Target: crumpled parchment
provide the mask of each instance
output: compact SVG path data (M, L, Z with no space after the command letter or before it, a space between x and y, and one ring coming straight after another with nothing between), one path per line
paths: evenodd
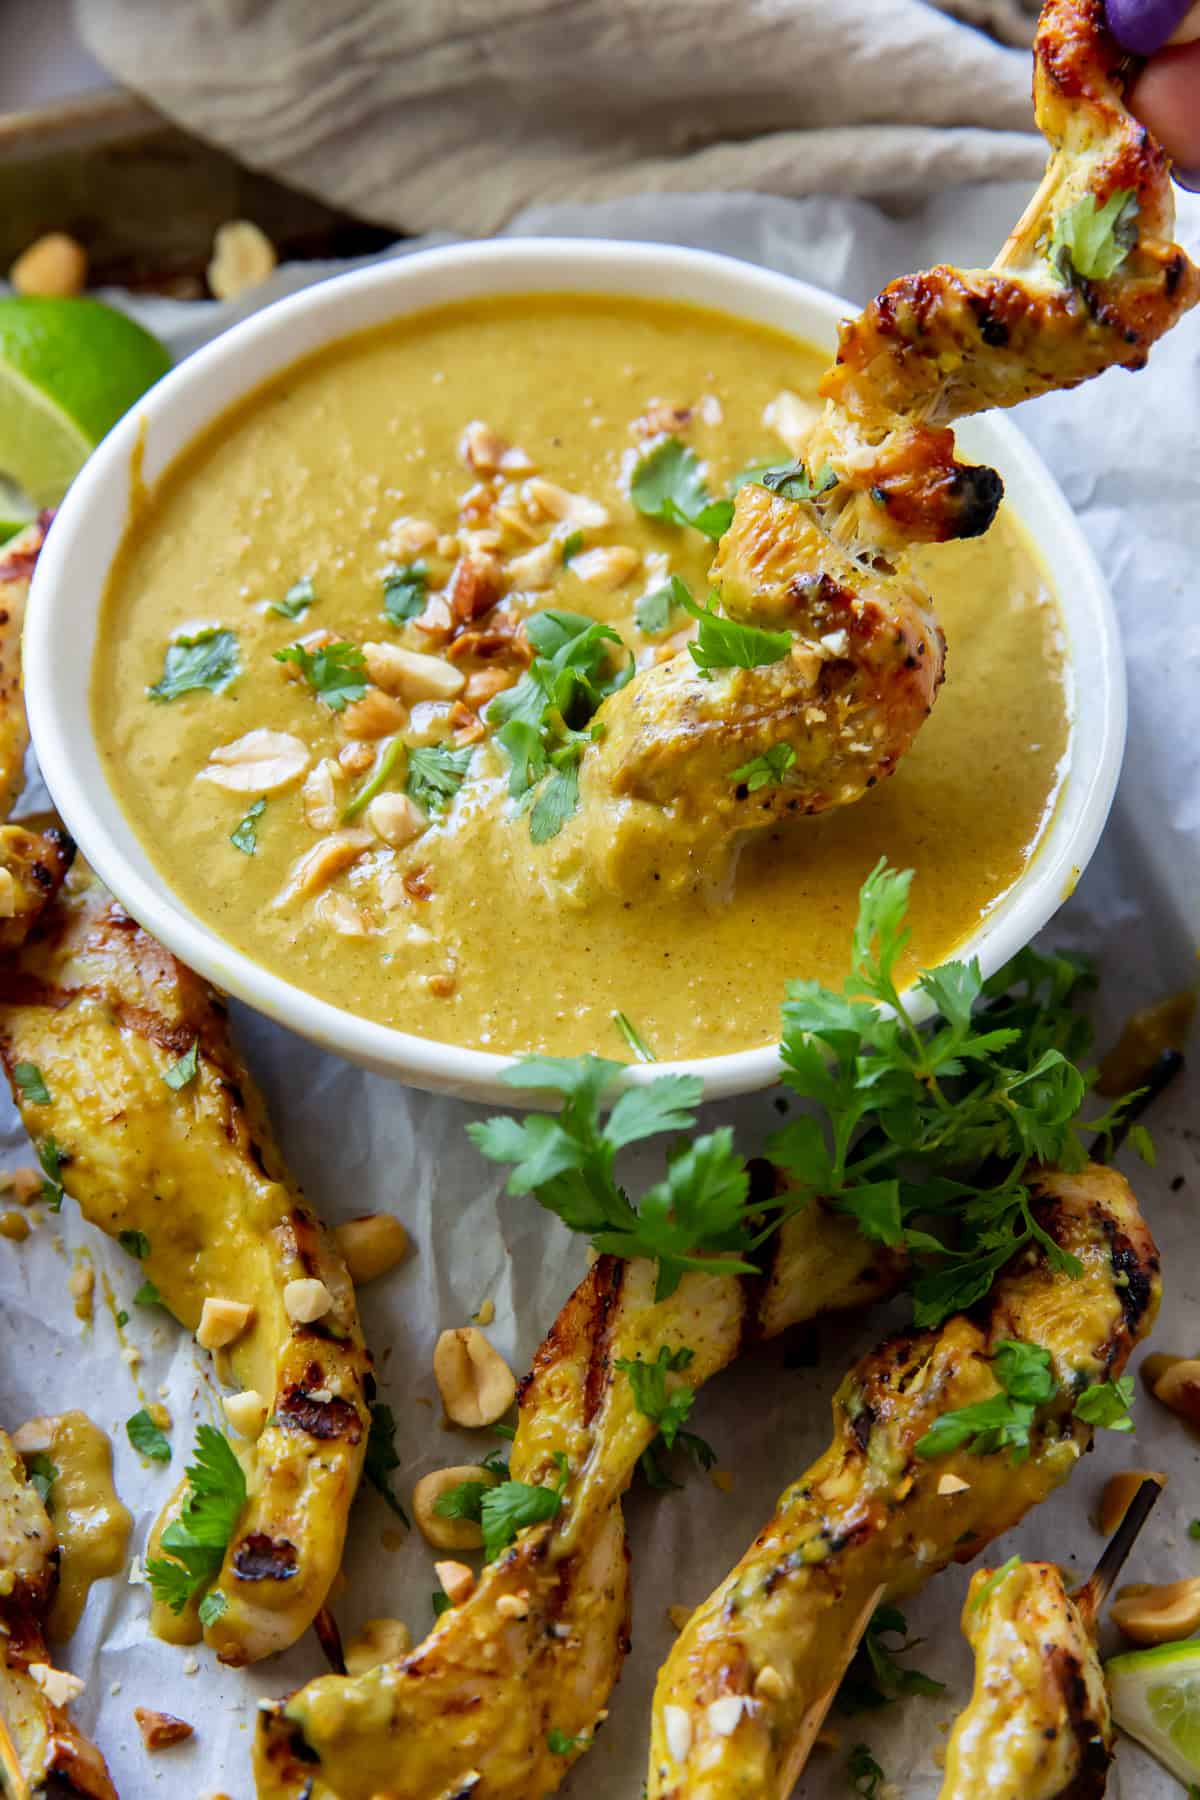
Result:
M1200 735L1196 731L1200 636L1196 591L1200 530L1196 468L1200 320L1194 317L1157 348L1144 374L1111 373L1075 394L1049 397L1021 409L1021 421L1063 484L1111 580L1123 620L1131 686L1130 742L1115 810L1095 861L1044 939L1092 950L1104 971L1096 1011L1101 1041L1110 1041L1130 1009L1194 981L1200 881ZM389 1207L410 1226L417 1252L398 1272L360 1293L364 1324L378 1361L381 1395L397 1417L401 1497L427 1469L474 1459L492 1438L442 1429L430 1362L436 1333L494 1300L493 1341L520 1371L584 1267L583 1246L528 1200L498 1196L503 1174L477 1157L462 1128L483 1109L410 1091L363 1073L237 1008L238 1035L270 1102L292 1169L327 1220ZM29 1414L82 1405L114 1438L118 1486L137 1519L131 1551L138 1551L191 1446L194 1420L219 1417L206 1359L176 1327L129 1305L140 1272L68 1204L20 1247L0 1240L0 1423L12 1428ZM627 1508L633 1554L634 1648L612 1702L611 1723L565 1785L564 1795L631 1800L641 1791L652 1678L673 1640L665 1606L702 1599L744 1548L784 1487L828 1441L830 1397L844 1369L903 1309L822 1324L819 1367L787 1370L778 1344L754 1353L702 1391L694 1420L735 1478L728 1494L693 1473L682 1492L658 1497L636 1486ZM323 1671L312 1634L285 1657L246 1673L223 1672L204 1649L190 1656L147 1637L147 1590L118 1581L100 1585L61 1661L88 1680L75 1714L98 1737L123 1796L223 1794L247 1800L254 1703ZM986 261L1025 197L1010 185L944 196L901 224L858 202L701 197L539 211L517 222L526 231L655 238L721 249L804 277L860 301L895 272L941 257ZM1104 1433L1069 1485L988 1553L1052 1556L1083 1577L1103 1545L1088 1519L1106 1475L1125 1465L1169 1469L1172 1481L1135 1550L1130 1580L1200 1574L1200 1549L1185 1529L1200 1509L1196 1438L1138 1389L1136 1438ZM814 1754L800 1793L844 1796L847 1746L867 1740L902 1796L930 1800L941 1781L934 1759L970 1686L970 1660L956 1623L970 1570L951 1568L905 1609L923 1643L914 1661L949 1684L942 1700L916 1700L838 1724L841 1749ZM1194 1352L1198 1301L1196 1079L1186 1074L1152 1111L1157 1169L1123 1158L1164 1253L1166 1298L1155 1347ZM338 1618L347 1637L369 1616L392 1612L421 1636L431 1622L432 1552L415 1533L394 1551L382 1546L397 1521L368 1488L355 1507ZM77 1257L90 1257L133 1317L127 1332L146 1357L135 1378L121 1359L111 1318L101 1299L91 1330L76 1321L65 1282ZM140 301L135 309L183 353L249 308ZM125 1441L124 1420L161 1391L176 1418L172 1467L147 1471ZM1179 1787L1133 1744L1122 1744L1108 1791L1121 1800L1170 1800ZM131 1715L136 1704L166 1708L197 1725L195 1740L152 1758L144 1752ZM704 1123L731 1121L749 1151L777 1121L767 1094L709 1108ZM24 1137L6 1105L0 1147L9 1166L30 1160ZM322 272L283 269L257 303ZM1188 202L1180 235L1200 250L1200 203Z

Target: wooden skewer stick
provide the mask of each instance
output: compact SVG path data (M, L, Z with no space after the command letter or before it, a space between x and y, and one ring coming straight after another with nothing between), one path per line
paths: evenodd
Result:
M1142 1482L1132 1500L1124 1518L1105 1549L1090 1578L1074 1597L1076 1607L1089 1632L1095 1637L1100 1613L1111 1589L1151 1511L1161 1495L1163 1483L1149 1476Z
M830 1684L813 1703L804 1718L780 1785L780 1791L790 1793L802 1773L813 1745L837 1694L838 1689L875 1611L886 1591L884 1584L880 1584L870 1595L844 1645L841 1656L834 1668Z
M339 1628L333 1615L328 1606L323 1606L312 1621L314 1631L333 1672L339 1675L346 1675L346 1670Z

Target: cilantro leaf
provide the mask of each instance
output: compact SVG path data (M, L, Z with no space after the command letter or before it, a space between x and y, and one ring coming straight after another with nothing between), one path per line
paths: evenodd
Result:
M672 618L677 611L684 610L690 595L686 585L677 575L671 575L663 585L642 595L635 603L634 616L636 625L647 636L662 636L670 627Z
M147 1279L141 1285L133 1296L133 1304L145 1307L160 1306L164 1304L161 1294L154 1283Z
M51 1094L37 1065L30 1062L18 1062L12 1069L12 1080L30 1104L43 1105L51 1103Z
M179 1091L189 1084L197 1075L198 1070L199 1038L192 1041L192 1046L163 1072L163 1080L173 1091Z
M790 744L777 743L731 773L728 779L732 782L744 784L749 793L754 793L766 786L780 784L796 761L796 751Z
M839 480L827 462L813 478L803 461L798 460L789 465L770 467L754 478L763 486L782 497L798 501L812 499L836 486Z
M433 1511L437 1516L449 1519L479 1522L481 1518L483 1498L492 1484L469 1480L459 1483L438 1495L434 1502Z
M139 1454L151 1460L166 1463L171 1460L171 1448L167 1437L146 1408L142 1408L126 1421L126 1430L130 1443Z
M40 1197L51 1212L58 1213L61 1209L65 1193L61 1178L63 1154L52 1133L37 1148L37 1155L44 1177Z
M849 1714L875 1709L912 1696L935 1697L945 1691L945 1685L916 1669L903 1667L897 1659L917 1646L918 1640L909 1640L906 1616L893 1606L885 1604L876 1608L838 1690L837 1703L840 1710ZM904 1640L896 1647L889 1646L883 1639L894 1636Z
M268 602L268 611L294 622L301 617L317 599L313 583L310 577L306 576L296 582L287 592L282 602L272 601Z
M428 567L423 561L415 561L388 571L384 577L383 596L383 608L385 615L392 624L399 626L407 623L421 614L426 606L428 582Z
M138 1261L143 1261L149 1256L151 1247L150 1241L143 1231L135 1229L123 1229L118 1234L118 1242L123 1249Z
M592 1742L592 1734L584 1732L572 1737L557 1727L553 1727L547 1732L546 1742L551 1754L563 1756L572 1754L576 1751L588 1748Z
M443 1592L435 1591L431 1596L431 1607L435 1621L441 1618L444 1613L453 1607L448 1595Z
M1115 1381L1109 1380L1086 1388L1074 1406L1074 1416L1087 1424L1120 1432L1133 1432L1134 1424L1129 1411L1133 1396L1133 1378L1124 1376Z
M508 1481L490 1489L484 1495L481 1503L480 1522L483 1530L485 1558L490 1563L512 1543L520 1531L531 1525L544 1522L555 1517L561 1508L569 1473L566 1457L560 1451L554 1456L559 1469L559 1482L553 1487L531 1485L517 1481Z
M542 788L531 809L529 831L530 839L533 844L544 844L558 834L566 820L574 813L578 804L579 785L577 768L570 763L563 767L556 768Z
M361 646L348 641L338 641L312 650L298 642L274 653L276 661L295 664L311 690L331 711L342 712L349 703L358 701L365 695L367 687L366 664Z
M412 801L428 814L437 815L445 811L466 778L474 752L471 744L455 750L441 743L427 746L415 745L409 748L405 792Z
M392 1409L384 1403L375 1403L370 1406L370 1424L363 1471L364 1475L407 1529L410 1523L402 1506L394 1493L391 1482L392 1473L401 1465L395 1446L396 1423Z
M1016 1340L1000 1340L996 1345L992 1360L992 1367L1003 1388L1015 1400L1037 1406L1053 1399L1058 1384L1053 1371L1050 1352L1043 1347Z
M708 493L696 454L673 436L658 441L636 462L631 475L630 496L636 509L644 515L668 523L693 526L714 541L728 529L733 513L733 503L727 499L712 500Z
M35 1452L24 1459L27 1476L43 1505L48 1506L51 1489L59 1477L60 1471L48 1455L43 1452Z
M186 1470L189 1487L180 1515L162 1533L159 1546L167 1555L147 1561L146 1570L154 1596L177 1614L199 1590L208 1586L217 1574L246 1502L247 1492L244 1472L226 1437L209 1425L198 1426L193 1462Z
M257 847L257 823L264 812L267 804L266 799L260 797L249 809L230 836L230 844L243 854L254 855Z
M964 1448L980 1456L1010 1448L1013 1463L1027 1458L1037 1407L1052 1399L1058 1388L1048 1349L1015 1340L1003 1340L997 1344L991 1365L1002 1392L981 1402L942 1414L914 1446L916 1456L929 1460Z
M576 529L568 534L563 540L561 546L561 559L564 566L569 565L573 558L584 548L584 532L580 529Z
M866 1800L877 1800L886 1777L883 1769L866 1744L861 1742L852 1746L847 1758L847 1775L854 1793Z
M712 610L712 606L702 607L689 596L684 604L687 612L699 621L699 633L687 647L697 667L705 674L719 668L737 667L747 669L777 663L789 654L793 639L789 632L775 632L740 624Z
M1138 209L1136 190L1130 188L1114 189L1103 204L1098 206L1094 194L1088 193L1056 218L1048 253L1049 259L1064 284L1071 285L1080 280L1107 280L1119 270L1136 242Z
M716 1463L716 1454L708 1442L681 1428L692 1411L696 1391L682 1383L667 1392L666 1375L686 1369L694 1358L694 1351L684 1345L673 1351L663 1344L653 1363L640 1358L615 1360L615 1369L628 1375L638 1411L658 1426L658 1434L640 1458L643 1472L650 1485L657 1488L674 1488L679 1486L666 1473L657 1454L660 1443L668 1452L677 1447L688 1452L701 1468L710 1468Z
M207 1628L223 1616L228 1608L228 1598L219 1590L210 1590L202 1599L198 1608L198 1618L202 1627Z
M228 687L240 672L237 638L229 629L211 627L191 636L179 636L171 641L165 654L163 675L158 682L147 688L148 698L159 703L168 702L187 692L202 690L218 693Z

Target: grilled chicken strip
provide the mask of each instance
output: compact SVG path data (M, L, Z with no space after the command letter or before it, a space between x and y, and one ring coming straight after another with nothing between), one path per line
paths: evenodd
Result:
M1035 1213L1043 1229L1083 1264L1078 1278L1052 1267L1042 1251L1022 1251L973 1313L951 1317L939 1330L901 1334L887 1340L853 1369L834 1396L834 1441L818 1462L783 1493L775 1514L725 1581L692 1615L659 1676L655 1694L647 1795L659 1800L787 1800L807 1756L813 1718L823 1713L839 1654L880 1592L891 1600L912 1593L952 1560L967 1561L1067 1478L1093 1434L1072 1412L1081 1388L1118 1376L1155 1317L1160 1295L1158 1254L1126 1181L1112 1170L1092 1165L1080 1174L1044 1173L1038 1184ZM1015 1464L1006 1450L981 1455L966 1449L924 1460L914 1447L940 1416L1001 1393L990 1359L998 1343L1016 1338L1049 1351L1059 1390L1036 1414L1028 1459Z
M1106 29L1101 0L1047 0L1035 43L1035 108L1052 151L1044 181L993 268L969 272L943 266L896 280L841 331L837 362L820 384L826 403L798 471L817 492L808 500L769 495L754 482L742 487L711 573L728 619L792 634L787 655L702 673L687 650L640 673L601 706L601 731L580 762L581 807L552 852L559 877L586 894L590 883L625 898L646 891L651 880L677 887L719 885L742 833L853 802L894 770L932 706L942 677L944 646L927 596L905 568L906 545L981 534L995 517L1003 486L996 472L957 461L951 423L959 417L1077 384L1115 365L1140 368L1152 343L1200 299L1200 273L1172 240L1174 210L1167 158L1123 102L1128 61ZM1108 259L1070 250L1071 234L1090 209L1112 207ZM748 762L783 746L793 754L790 768L756 791L734 777Z
M177 1320L195 1331L207 1298L250 1307L245 1329L216 1357L219 1374L261 1399L262 1434L241 1449L249 1498L214 1587L226 1604L202 1634L224 1663L250 1663L295 1643L323 1605L340 1563L347 1519L364 1460L373 1381L345 1266L283 1167L258 1095L229 1038L225 1010L211 990L141 929L86 871L78 869L15 957L0 968L0 1053L10 1078L17 1063L36 1064L52 1097L41 1105L13 1084L22 1119L44 1156L52 1141L63 1185L89 1221L143 1255L142 1267ZM202 1632L192 1608L177 1619L155 1604L153 1627L178 1641L196 1641ZM196 1073L173 1088L164 1076L195 1047ZM288 1313L298 1294L325 1307L306 1324ZM295 1281L323 1284L289 1293Z
M1106 1688L1093 1635L1091 1614L1067 1594L1061 1569L1046 1563L1023 1563L1006 1572L976 1571L962 1613L962 1628L976 1656L976 1672L972 1700L956 1721L949 1743L939 1800L1063 1800L1099 1800L1104 1794L1114 1735Z
M30 1671L36 1668L53 1687L43 1625L56 1589L59 1551L54 1528L43 1504L9 1438L0 1431L0 1789L13 1800L118 1800L103 1758Z
M510 1461L510 1478L541 1486L559 1481L558 1454L567 1459L565 1505L551 1523L526 1529L510 1549L485 1568L472 1596L443 1615L428 1638L406 1657L355 1678L324 1677L261 1713L254 1767L260 1800L437 1800L469 1792L475 1800L535 1800L554 1791L583 1746L559 1755L547 1743L552 1729L585 1742L602 1715L628 1644L628 1563L620 1499L657 1427L637 1410L631 1381L615 1366L618 1359L655 1361L661 1347L693 1350L683 1380L694 1389L733 1359L743 1343L829 1310L860 1305L897 1287L902 1269L894 1256L861 1238L851 1220L813 1205L782 1226L770 1274L755 1281L689 1272L671 1297L655 1302L656 1265L601 1256L568 1301L534 1360L521 1392L519 1424Z

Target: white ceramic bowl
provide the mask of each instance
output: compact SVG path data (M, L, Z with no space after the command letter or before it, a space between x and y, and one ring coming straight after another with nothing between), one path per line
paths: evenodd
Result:
M537 239L497 241L432 250L341 276L287 298L241 323L170 373L107 437L76 480L47 540L34 580L24 641L26 693L36 751L55 804L88 860L132 915L211 982L284 1025L359 1063L427 1089L474 1099L511 1101L512 1091L497 1080L508 1058L429 1040L363 1019L303 991L238 952L192 914L154 868L106 781L90 728L89 682L101 595L130 510L132 458L143 441L142 478L150 485L208 423L279 370L344 335L447 302L522 291L612 293L700 303L778 328L830 350L847 305L804 284L725 257L683 249L618 242ZM1012 425L994 416L967 422L959 433L965 453L1001 470L1010 502L1035 542L1060 596L1070 669L1073 711L1068 770L1054 817L1028 870L962 949L991 973L1028 941L1057 910L1093 852L1112 800L1124 741L1126 707L1123 665L1112 601L1080 528L1045 466ZM779 1067L774 1045L744 1052L630 1071L635 1083L671 1069L700 1074L708 1098L767 1086Z

